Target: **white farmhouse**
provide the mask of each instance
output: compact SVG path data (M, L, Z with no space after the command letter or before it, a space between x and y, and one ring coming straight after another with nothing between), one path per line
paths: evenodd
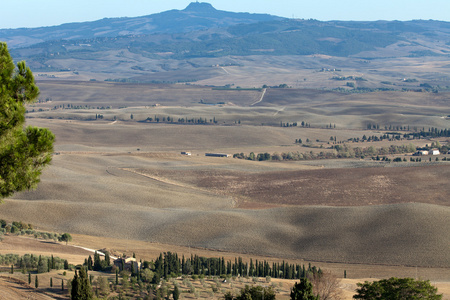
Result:
M432 149L430 154L433 155L439 155L440 153L439 149Z

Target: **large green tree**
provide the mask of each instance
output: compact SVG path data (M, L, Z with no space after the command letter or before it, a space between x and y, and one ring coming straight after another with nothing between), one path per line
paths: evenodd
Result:
M319 300L319 296L315 295L313 291L313 286L311 282L306 278L302 278L299 283L296 282L291 290L290 297L291 300Z
M357 294L352 297L356 299L374 300L379 299L402 300L413 300L417 299L426 300L438 300L442 299L442 295L437 294L437 288L431 285L429 281L423 280L415 280L412 278L398 278L392 277L392 278L371 282L358 283L358 289L356 290Z
M44 129L31 126L24 128L25 120L26 104L33 103L37 98L39 94L39 89L35 83L33 75L31 71L26 65L24 61L19 62L15 65L12 58L9 53L6 43L0 42L0 200L11 195L16 192L33 188L37 185L43 167L50 163L53 150L54 135L48 129Z
M59 241L63 242L67 242L66 243L67 246L68 242L72 241L72 238L70 234L69 233L66 233L62 234L59 238L58 237Z

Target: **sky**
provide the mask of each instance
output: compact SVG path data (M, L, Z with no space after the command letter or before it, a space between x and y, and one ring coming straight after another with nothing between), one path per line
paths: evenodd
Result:
M450 0L207 0L198 2L207 2L213 5L216 9L237 12L265 13L289 18L314 19L325 21L330 20L365 20L369 21L376 20L411 20L416 19L450 21ZM1 9L0 28L8 28L35 27L59 25L64 23L92 21L104 18L143 16L173 9L183 10L193 0L2 0Z

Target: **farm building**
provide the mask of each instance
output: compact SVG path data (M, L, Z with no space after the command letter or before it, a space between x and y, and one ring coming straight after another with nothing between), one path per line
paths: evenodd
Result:
M430 154L433 155L439 155L440 153L441 152L437 149L432 149Z
M429 155L429 151L425 150L421 150L417 152L419 153L417 154L422 155Z
M135 273L140 269L141 265L142 264L135 259L136 258L130 257L124 257L114 260L114 264L120 271L125 270L132 271L132 267Z
M216 157L229 157L233 156L231 154L215 153L206 153L205 156Z

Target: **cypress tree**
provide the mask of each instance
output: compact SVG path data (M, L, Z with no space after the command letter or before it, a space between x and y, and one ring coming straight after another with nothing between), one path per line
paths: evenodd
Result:
M77 299L74 297L78 297L78 296L80 293L79 288L80 290L80 280L76 269L75 272L74 277L71 283L71 299Z
M91 256L89 255L87 262L87 266L88 270L92 270L93 268L93 261Z
M28 278L28 282L31 286L31 273L30 272Z
M39 286L38 277L36 274L35 281L35 288L38 288Z
M243 266L242 259L240 256L238 259L238 274L240 274L240 276L243 276Z
M173 299L176 300L178 300L180 295L180 292L177 285L175 285L172 295L173 295Z
M94 258L93 270L95 271L99 271L103 269L102 268L100 256L97 251L95 251Z
M221 260L222 268L222 273L225 274L226 274L226 273L225 269L226 271L224 258L223 256ZM219 275L221 275L220 273Z
M50 287L53 287L52 277L50 277Z
M181 265L182 274L184 274L185 266L185 258L183 254L182 258Z
M164 278L167 279L168 277L168 269L169 271L168 262L165 258L164 260L164 264L163 269L164 267L163 271L164 269Z
M81 268L78 275L76 271L72 282L72 289L71 294L72 300L92 300L93 298L93 293L85 268Z
M105 261L107 266L110 266L111 262L110 261L110 255L108 251L106 251L105 254Z

